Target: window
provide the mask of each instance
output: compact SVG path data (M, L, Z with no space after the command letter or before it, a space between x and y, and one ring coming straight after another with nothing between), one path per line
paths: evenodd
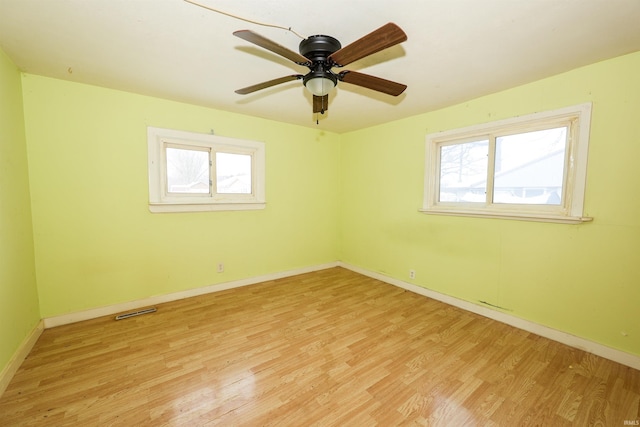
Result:
M583 104L578 106L439 133L427 135L426 148L425 192L422 213L495 217L571 223L577 223L592 220L582 216L586 174L591 105Z
M148 127L149 207L152 212L174 212L197 211L263 209L265 205L264 188L264 143L260 142L240 140L211 135Z

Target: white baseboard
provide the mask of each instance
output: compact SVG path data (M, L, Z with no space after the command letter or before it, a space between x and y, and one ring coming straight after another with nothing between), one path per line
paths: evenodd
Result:
M564 344L636 369L640 370L640 356L629 353L583 338L502 312L450 296L387 276L339 261L338 265L355 272L407 290L445 303L483 316Z
M0 397L4 393L11 380L29 353L44 330L44 322L41 320L25 338L16 351L8 363L0 373Z
M163 295L153 296L148 298L91 309L57 316L49 317L44 319L44 327L49 328L124 312L134 310L139 308L183 299L187 298L230 289L259 283L330 268L338 267L338 262L330 263L300 268L282 272L274 273L207 286Z

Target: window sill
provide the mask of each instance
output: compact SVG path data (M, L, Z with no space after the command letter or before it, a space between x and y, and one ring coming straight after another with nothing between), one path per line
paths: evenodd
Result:
M456 210L437 210L419 209L419 212L426 214L433 215L458 216L467 217L502 219L541 222L559 223L566 224L579 224L593 221L593 217L578 217L538 214L521 214L497 212L491 212L491 213Z
M218 203L186 204L182 203L178 204L174 203L149 203L149 210L153 213L191 212L229 211L259 210L266 208L266 203L262 202L245 202L243 203Z

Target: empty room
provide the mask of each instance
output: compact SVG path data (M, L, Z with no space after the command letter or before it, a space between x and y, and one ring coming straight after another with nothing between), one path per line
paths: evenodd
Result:
M634 164L640 157L640 3L636 0L535 1L515 0L279 1L159 0L0 0L0 426L397 426L534 426L640 425L640 167Z

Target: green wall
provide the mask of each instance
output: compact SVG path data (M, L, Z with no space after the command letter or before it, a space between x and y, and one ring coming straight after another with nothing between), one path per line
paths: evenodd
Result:
M640 118L640 52L582 68L557 76L441 110L342 135L342 174L341 259L345 262L471 302L483 301L505 308L508 313L640 356L640 227L638 186L640 182ZM584 103L593 102L585 214L595 218L592 223L569 225L490 219L427 215L417 212L422 203L426 134L541 111ZM416 269L416 280L409 280L409 269Z
M38 284L42 317L48 317L240 279L336 261L338 235L339 135L190 105L32 75L24 75L23 83ZM148 209L147 126L151 126L208 133L235 138L264 141L266 148L266 210L251 211L151 214ZM225 273L216 273L218 262L225 264Z
M36 283L29 189L26 145L20 72L0 49L0 371L2 371L23 341L40 321Z

